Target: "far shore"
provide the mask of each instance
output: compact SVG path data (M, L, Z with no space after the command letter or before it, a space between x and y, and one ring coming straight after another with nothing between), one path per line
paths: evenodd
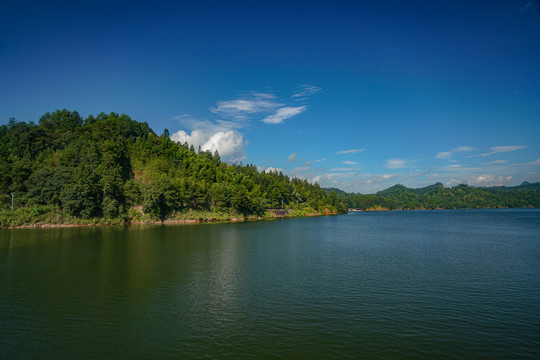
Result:
M452 210L486 210L509 209L539 209L532 207L518 207L514 208L510 207L495 207L491 208L454 208L450 209L440 208L429 208L407 209L389 209L385 208L369 209L348 209L348 212L374 212L395 211L429 211Z

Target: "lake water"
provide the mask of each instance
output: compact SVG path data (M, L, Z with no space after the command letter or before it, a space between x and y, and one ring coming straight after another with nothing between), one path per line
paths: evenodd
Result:
M0 359L178 359L182 358L257 359L365 358L398 359L540 359L540 209L525 210L485 210L365 212L337 216L240 223L190 225L0 230Z

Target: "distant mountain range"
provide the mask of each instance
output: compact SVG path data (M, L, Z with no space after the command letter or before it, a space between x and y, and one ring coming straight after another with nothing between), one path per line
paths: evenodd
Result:
M364 210L423 209L449 209L472 208L523 208L540 207L540 182L534 183L524 182L518 186L474 187L463 184L450 188L445 188L443 184L439 182L422 188L408 188L400 183L374 194L349 193L336 188L324 188L327 193L335 192L338 198L344 200L349 208Z

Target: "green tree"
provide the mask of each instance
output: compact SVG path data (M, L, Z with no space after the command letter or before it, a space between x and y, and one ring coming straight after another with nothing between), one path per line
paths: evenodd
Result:
M86 165L82 165L76 169L70 182L65 186L61 196L61 203L67 213L76 217L87 218L102 216L102 211L101 207L102 201L102 190L99 185L100 181L99 177L91 166Z

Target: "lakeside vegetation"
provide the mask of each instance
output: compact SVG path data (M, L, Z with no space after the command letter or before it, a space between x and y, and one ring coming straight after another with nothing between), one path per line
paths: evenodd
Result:
M8 124L0 126L0 227L29 226L146 223L166 221L220 221L269 218L277 215L269 209L287 209L287 216L300 216L345 213L348 208L363 210L490 208L540 207L540 183L527 183L514 187L475 188L463 184L447 189L440 183L417 189L397 185L374 194L347 193L338 189L322 189L319 185L286 176L280 172L259 172L254 165L228 164L220 160L219 154L195 149L187 144L179 144L171 141L167 129L160 135L155 134L146 123L134 121L128 115L108 114L91 115L84 119L75 111L59 110L42 116L37 124L11 120Z
M463 184L446 189L440 182L423 188L408 188L400 184L391 187L375 194L366 195L357 193L349 193L334 188L324 189L328 192L335 192L338 198L346 202L348 208L362 210L431 209L464 209L487 208L540 208L540 183L524 183L518 186L510 187L501 186L497 187L473 187Z
M58 224L116 224L153 222L168 220L227 220L271 217L270 209L289 209L289 215L298 216L347 212L344 204L333 192L327 193L318 185L286 176L280 172L259 172L255 165L229 164L221 161L219 154L195 149L187 144L179 144L170 140L168 129L161 135L155 134L146 123L138 122L125 115L103 113L83 119L77 112L63 109L43 115L37 124L10 120L8 124L0 126L0 227Z

